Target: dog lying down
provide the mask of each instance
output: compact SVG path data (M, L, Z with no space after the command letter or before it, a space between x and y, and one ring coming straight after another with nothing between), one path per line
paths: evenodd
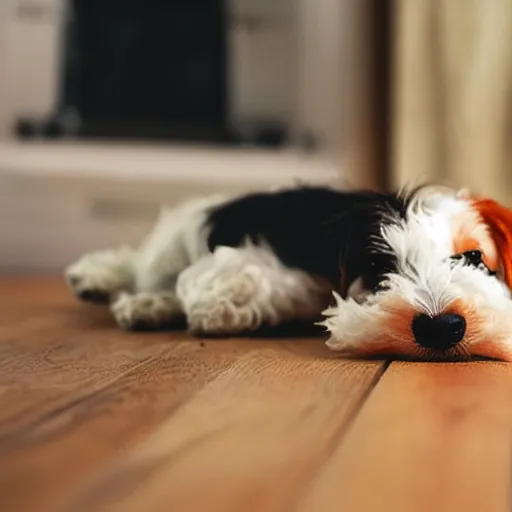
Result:
M512 362L512 211L492 200L475 197L446 188L427 186L394 194L337 190L321 187L303 187L231 197L211 197L188 202L172 209L163 209L155 227L138 249L122 248L86 254L66 270L66 278L75 295L86 301L108 304L118 324L125 329L164 328L185 317L192 333L230 335L295 320L319 322L329 331L328 347L352 356L387 356L425 360L464 360L476 355Z

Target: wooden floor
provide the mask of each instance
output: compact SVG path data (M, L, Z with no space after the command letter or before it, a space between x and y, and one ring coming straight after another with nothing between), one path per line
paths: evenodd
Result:
M266 339L198 340L181 333L120 333L104 311L76 303L57 280L4 280L0 282L0 511L5 512L24 511L194 512L297 511L303 512L358 511L503 511L511 509L512 417L512 365L481 362L466 364L415 364L344 360L325 349L321 339Z

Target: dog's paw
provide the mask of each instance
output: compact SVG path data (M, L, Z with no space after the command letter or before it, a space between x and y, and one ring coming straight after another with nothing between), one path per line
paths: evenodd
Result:
M141 293L134 295L123 293L117 299L111 306L111 310L119 326L125 330L152 330L168 327L182 317L182 308L180 302L176 296L172 294Z
M223 301L192 310L187 317L188 325L191 332L200 334L223 335L229 335L254 330L259 326L259 322L255 313L250 307L237 307L232 303L227 301Z
M76 296L85 301L97 303L109 303L119 292L130 290L133 285L132 252L128 247L117 250L109 250L86 254L80 259L68 267L65 272L66 281Z
M262 320L257 308L253 308L253 300L257 285L252 277L243 273L239 276L230 279L221 286L207 293L189 306L186 311L189 330L196 333L212 334L216 335L231 334L254 330L260 326Z

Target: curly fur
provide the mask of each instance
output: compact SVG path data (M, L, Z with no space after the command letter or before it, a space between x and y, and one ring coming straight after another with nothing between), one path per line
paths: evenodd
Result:
M329 331L328 347L347 353L366 356L381 354L418 359L465 359L475 354L512 361L512 302L502 267L511 257L500 252L489 211L483 217L472 198L447 188L423 187L388 195L369 192L345 192L322 188L300 188L228 198L220 196L189 201L172 209L163 209L157 224L138 249L123 248L87 254L66 269L66 279L74 293L84 300L108 304L119 326L125 329L169 327L185 317L192 332L230 335L298 319L317 321ZM465 319L465 337L453 347L437 350L420 345L411 327L419 314L433 318L449 314ZM512 226L500 224L500 234L512 231ZM477 262L467 259L466 254L481 255Z

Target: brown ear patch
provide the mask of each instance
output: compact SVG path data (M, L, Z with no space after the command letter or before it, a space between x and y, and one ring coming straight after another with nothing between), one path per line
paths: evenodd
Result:
M484 262L490 270L497 271L500 264L495 244L483 219L479 212L476 208L471 208L455 217L452 222L453 244L453 254L457 255L469 251L478 250L482 252Z
M484 223L488 228L497 251L497 253L503 274L503 278L507 285L512 289L512 211L493 199L475 199L473 202L474 207L481 217Z

